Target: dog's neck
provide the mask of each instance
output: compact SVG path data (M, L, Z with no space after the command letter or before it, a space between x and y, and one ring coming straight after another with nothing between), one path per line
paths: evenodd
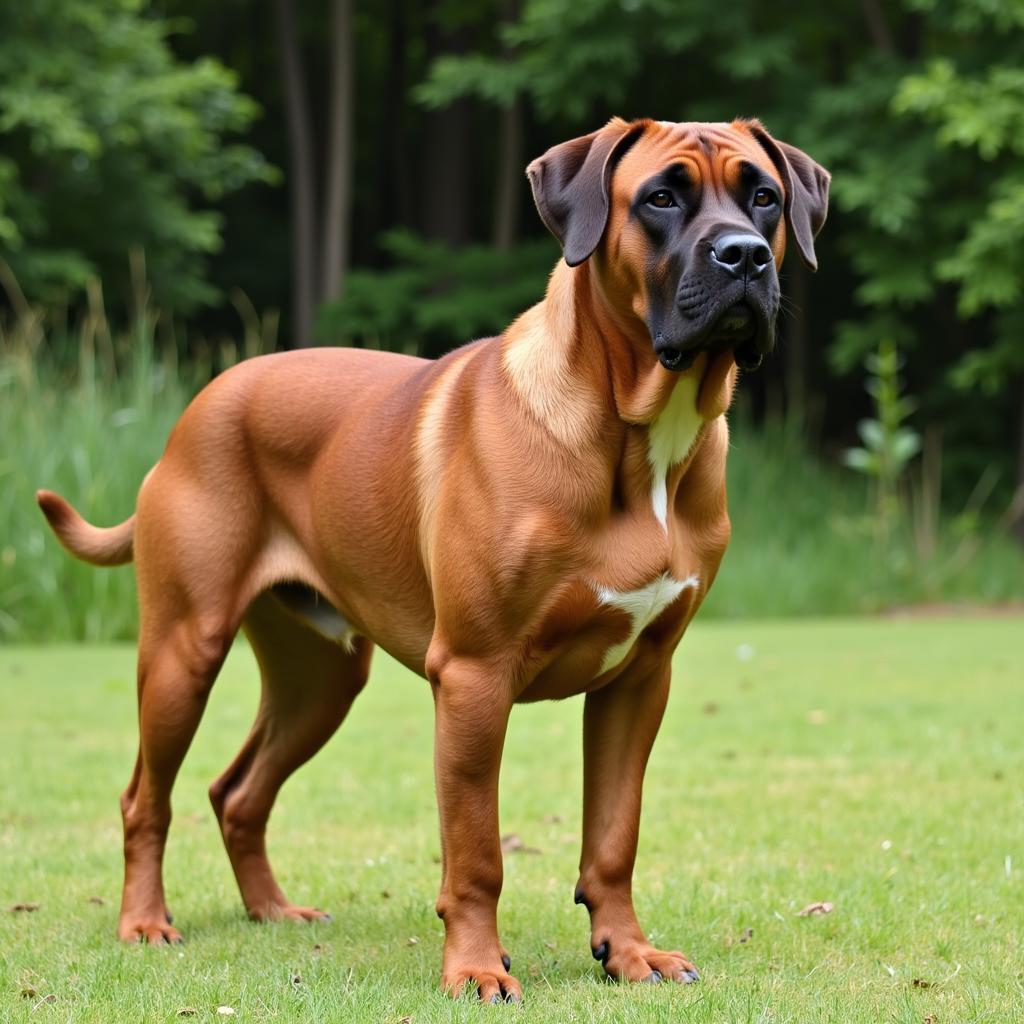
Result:
M701 428L724 413L731 401L736 366L728 352L712 359L702 353L689 370L679 374L662 369L653 350L646 325L638 317L618 312L602 289L589 261L573 269L560 261L551 276L545 299L516 320L502 337L502 367L514 393L553 438L573 450L609 449L617 464L617 492L649 507L663 526L682 477L681 467L694 455L706 431Z
M651 427L671 403L678 407L677 385L693 394L697 414L706 422L723 414L731 402L736 367L728 353L711 360L701 354L689 370L678 374L663 369L654 352L646 325L638 317L618 312L603 291L589 261L572 269L560 260L551 276L545 298L515 321L501 338L503 367L514 390L541 423L558 439L574 445L607 428L609 412L624 424Z

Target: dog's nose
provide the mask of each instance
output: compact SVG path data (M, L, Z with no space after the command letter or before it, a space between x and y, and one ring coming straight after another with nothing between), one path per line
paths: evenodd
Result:
M710 258L734 277L754 279L762 275L772 261L773 257L771 250L761 237L750 234L729 233L721 236L712 244Z

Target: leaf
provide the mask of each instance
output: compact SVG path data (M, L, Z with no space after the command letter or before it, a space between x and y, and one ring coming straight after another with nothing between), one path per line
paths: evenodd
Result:
M507 834L501 838L501 852L506 855L512 853L521 853L537 855L541 853L541 849L526 846L520 836L516 834Z
M9 907L9 911L13 913L24 912L35 912L40 908L40 904L35 902L18 902Z
M851 448L846 451L843 458L844 464L851 468L864 473L875 475L878 470L878 459L874 454L862 448Z
M809 904L799 911L797 916L804 917L825 915L831 913L834 908L834 904L827 901L817 901Z
M914 988L927 989L932 987L933 983L921 978L915 978L911 981Z
M865 419L858 422L857 429L867 449L873 452L877 452L883 449L885 445L885 439L883 425L876 419Z

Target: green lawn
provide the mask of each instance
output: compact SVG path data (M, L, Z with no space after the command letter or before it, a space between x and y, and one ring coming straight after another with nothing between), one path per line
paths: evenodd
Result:
M518 708L504 758L502 828L540 852L508 855L501 931L526 994L522 1009L451 1002L436 992L442 929L432 910L439 873L431 762L431 701L425 685L381 656L367 691L333 743L286 787L271 829L271 854L290 897L332 909L330 924L259 926L246 922L206 797L206 787L240 745L258 696L254 665L243 648L228 662L178 784L167 864L167 895L188 943L174 948L123 947L114 938L121 869L118 800L135 756L133 654L128 647L0 648L0 1020L170 1022L186 1007L208 1021L229 1005L237 1020L442 1021L507 1017L532 1021L865 1022L1009 1022L1024 1019L1024 620L1016 618L698 624L680 649L673 699L651 763L635 889L640 915L656 941L688 953L704 973L700 986L623 987L605 982L589 953L585 911L572 903L579 835L580 701ZM828 916L797 917L800 908L819 899L835 904ZM7 912L17 902L39 903L36 912Z

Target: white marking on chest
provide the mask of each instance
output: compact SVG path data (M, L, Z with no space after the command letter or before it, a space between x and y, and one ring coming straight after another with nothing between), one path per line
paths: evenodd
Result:
M654 514L667 533L668 503L667 480L671 468L684 460L689 453L704 421L697 412L696 401L700 381L695 377L683 377L678 380L667 404L659 417L648 427L648 459L652 476L652 505Z
M696 589L699 585L699 578L693 574L682 581L672 578L667 572L649 584L636 590L621 592L598 586L595 590L602 603L620 609L628 614L632 620L630 634L622 641L613 645L606 651L601 669L602 674L620 663L633 646L642 631L651 623L687 589Z

